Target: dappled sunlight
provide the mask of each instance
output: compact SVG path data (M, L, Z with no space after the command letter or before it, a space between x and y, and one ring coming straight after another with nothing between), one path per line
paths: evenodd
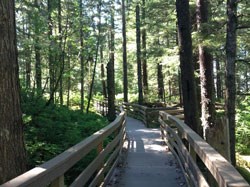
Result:
M152 152L151 151L155 152L164 151L166 150L166 147L164 147L161 145L153 144L149 145L151 144L143 146L145 147L146 152L150 152L148 151Z
M135 131L137 132L150 133L155 133L159 134L159 132L160 134L159 129L139 129Z

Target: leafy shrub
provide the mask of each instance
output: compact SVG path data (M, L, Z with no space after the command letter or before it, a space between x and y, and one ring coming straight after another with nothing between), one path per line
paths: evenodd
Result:
M95 132L99 130L108 124L107 120L101 116L94 113L85 114L79 111L71 110L64 106L60 106L52 105L45 107L46 101L45 99L32 96L28 93L22 93L22 109L24 114L23 117L25 125L25 139L26 147L28 155L28 160L29 168L32 168L43 163L44 162L49 160L62 152L72 146L81 141ZM74 170L80 170L96 156L92 153L80 162L84 164L77 164L76 169ZM69 174L74 174L76 171L72 170ZM68 178L72 178L69 175Z
M250 96L248 96L243 99L241 99L241 103L240 101L237 108L236 121L236 140L237 144L236 146L237 152L241 153L242 154L250 154Z

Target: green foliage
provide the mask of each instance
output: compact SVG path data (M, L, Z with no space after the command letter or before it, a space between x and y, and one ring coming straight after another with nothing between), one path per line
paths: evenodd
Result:
M22 98L23 103L22 104L24 114L25 130L25 141L28 154L29 162L29 169L44 162L54 157L70 147L81 141L95 132L102 128L108 123L106 119L98 115L93 113L85 114L79 111L70 110L66 107L62 106L51 105L45 108L45 100L41 98L30 97L32 95L23 93ZM88 157L87 160L83 161L84 163L89 161ZM92 157L95 155L91 153Z
M237 110L236 121L237 125L236 130L236 137L237 147L236 145L237 152L239 152L241 154L250 154L250 97L248 96L247 96L239 102Z

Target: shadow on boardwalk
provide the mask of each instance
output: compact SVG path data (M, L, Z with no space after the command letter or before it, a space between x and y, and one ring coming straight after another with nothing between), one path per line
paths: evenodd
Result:
M182 172L178 165L176 160L172 154L165 145L164 146L160 134L160 129L146 129L142 122L128 117L127 119L126 130L128 137L128 143L127 158L125 158L123 165L117 168L112 178L109 186L114 187L163 187L170 186L168 187L182 186L186 186L184 177Z

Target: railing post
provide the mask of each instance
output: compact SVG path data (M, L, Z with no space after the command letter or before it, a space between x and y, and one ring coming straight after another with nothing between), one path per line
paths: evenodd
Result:
M97 147L97 153L100 154L103 150L103 140ZM100 184L103 180L104 182L104 173L102 173L102 175L100 177ZM100 165L99 170L100 170L104 167L104 163L103 161Z
M53 181L50 185L50 187L64 187L65 186L64 183L64 175L63 175L59 177Z
M189 150L190 156L191 156L195 163L197 163L196 160L196 153L192 146L191 146L189 142Z
M149 127L149 122L148 121L149 117L148 114L149 116L148 112L148 108L146 108L145 111L145 117L144 115L145 119L145 123L146 123L145 125L148 129Z

